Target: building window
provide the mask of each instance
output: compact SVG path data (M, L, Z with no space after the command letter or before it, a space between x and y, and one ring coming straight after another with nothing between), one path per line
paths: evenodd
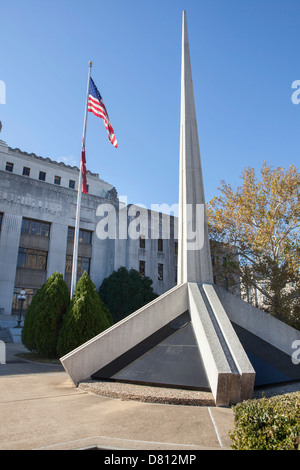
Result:
M20 247L18 254L17 267L20 268L37 270L41 271L45 271L47 268L47 252L39 250L29 249Z
M85 230L79 230L79 243L91 245L92 239L92 232Z
M79 231L79 243L91 245L92 243L92 232L87 230L81 229ZM72 227L68 227L68 231L67 240L73 242L74 242L74 235L75 229Z
M54 184L59 185L61 184L61 177L59 176L54 176Z
M174 252L175 256L178 256L178 242L175 241L174 244Z
M26 234L44 237L49 237L50 233L50 223L35 220L31 219L23 218L22 223L21 232L22 234Z
M163 264L159 263L158 266L158 279L159 281L163 281Z
M89 185L87 183L86 186L87 193L89 193Z
M75 181L73 180L69 180L69 188L71 189L75 189Z
M30 168L28 167L23 167L23 176L30 176Z
M6 171L10 172L14 172L13 171L14 164L10 162L6 162Z
M41 181L45 181L46 179L46 173L42 171L40 171L39 174L39 180Z
M90 258L84 257L79 256L77 262L77 275L80 276L86 271L89 276L90 272ZM73 257L72 255L66 255L66 259L65 270L66 274L68 273L72 273L72 269Z
M141 248L145 248L145 238L144 236L140 236L139 239L139 247Z
M139 262L139 272L142 277L146 276L145 275L145 261L141 260Z
M74 228L70 227L68 227L68 231L67 238L68 241L74 241Z
M90 274L90 259L86 257L82 257L81 260L81 264L79 259L78 262L78 263L81 269L82 275L85 270L88 273L86 274Z
M73 256L71 255L66 255L65 272L68 273L72 273L72 262Z
M162 252L163 250L163 239L158 239L158 251Z

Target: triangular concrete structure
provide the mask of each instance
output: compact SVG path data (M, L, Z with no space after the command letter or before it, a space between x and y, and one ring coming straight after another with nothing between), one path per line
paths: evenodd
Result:
M293 341L300 340L299 332L214 285L205 208L205 202L189 50L186 15L183 11L180 151L179 238L178 285L155 300L60 359L75 385L90 377L177 387L211 390L217 405L229 405L251 397L255 383L256 371L253 364L259 372L259 384L296 379L300 379L300 364L296 370L291 360ZM196 235L192 241L191 234Z

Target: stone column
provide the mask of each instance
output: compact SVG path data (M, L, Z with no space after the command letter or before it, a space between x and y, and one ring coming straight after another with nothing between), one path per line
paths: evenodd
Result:
M0 236L0 308L4 308L4 314L10 315L12 306L17 263L21 229L22 220L22 216L4 213L2 222Z
M50 233L50 239L48 256L47 265L47 279L55 272L61 272L64 276L65 272L66 253L67 245L67 236L68 228L66 224L52 223Z

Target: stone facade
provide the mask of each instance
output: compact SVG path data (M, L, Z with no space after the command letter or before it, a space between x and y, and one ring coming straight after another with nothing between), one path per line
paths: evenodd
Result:
M26 308L36 290L40 287L54 271L62 272L66 281L70 287L79 168L10 148L4 141L0 142L0 326L8 326L9 317L18 312L19 306L16 296L21 289L25 289L27 297L24 307ZM98 174L87 172L88 195L82 194L80 227L79 260L78 266L79 277L85 268L98 289L103 279L123 265L128 269L134 268L152 279L155 292L161 294L176 285L176 242L174 238L176 218L141 208L137 206L120 204L115 187L101 179ZM158 227L157 238L153 238L151 228L154 223ZM138 223L140 212L144 212L143 222ZM106 208L115 217L108 219ZM168 238L162 240L168 230Z
M52 273L61 271L70 288L79 168L11 148L4 142L0 141L0 327L13 326L20 307L17 296L21 289L26 289L25 311L34 294ZM98 174L87 171L88 195L82 194L80 229L80 240L78 254L78 277L86 270L98 289L104 279L121 266L136 270L152 279L154 291L160 295L177 285L177 253L178 249L177 234L177 217L132 204L125 204L120 202L114 186L100 179ZM226 250L220 246L222 258Z

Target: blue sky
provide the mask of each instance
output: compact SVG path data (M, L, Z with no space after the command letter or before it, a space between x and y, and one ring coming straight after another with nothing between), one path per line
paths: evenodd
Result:
M294 165L299 168L300 142L300 106L292 103L292 81L300 79L299 45L300 41L300 0L109 0L0 0L0 79L6 83L6 104L0 104L0 116L3 126L0 136L9 146L71 164L79 165L89 59L93 61L92 76L104 100L119 144L118 150L110 144L102 120L89 113L86 146L87 168L115 186L120 196L127 196L129 202L147 205L167 203L171 205L178 201L181 38L182 9L186 9L206 201L219 194L218 188L222 179L236 187L241 182L240 175L244 168L250 166L259 171L264 160L274 167Z

